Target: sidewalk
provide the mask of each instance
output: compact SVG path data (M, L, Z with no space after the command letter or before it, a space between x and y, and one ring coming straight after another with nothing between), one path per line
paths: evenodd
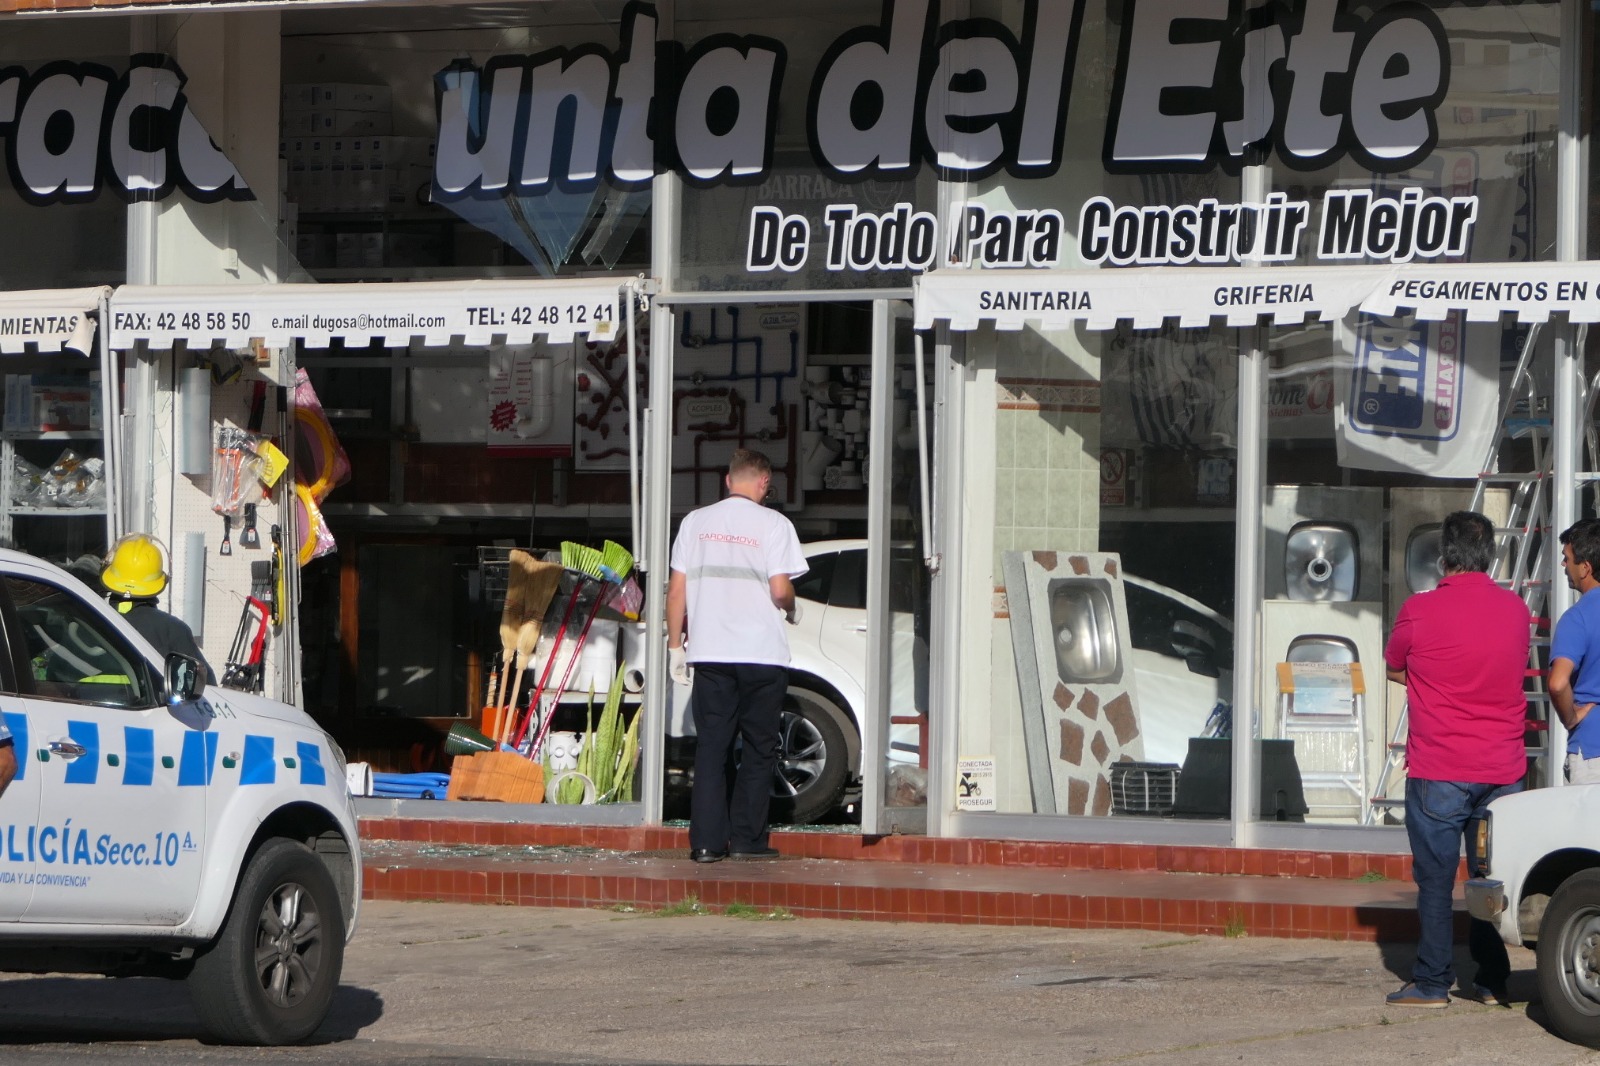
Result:
M1404 942L1415 940L1414 892L1407 856L1124 845L1060 844L775 831L771 837L780 859L696 864L687 858L687 833L683 828L594 827L369 817L362 820L365 898L533 906L663 908L692 898L716 909L737 903L804 916L863 920L1150 930L1195 934ZM1457 909L1458 932L1465 930L1465 915Z

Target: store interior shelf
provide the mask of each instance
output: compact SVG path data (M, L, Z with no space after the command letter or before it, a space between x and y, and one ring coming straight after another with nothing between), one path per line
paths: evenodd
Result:
M1181 507L1141 509L1137 508L1107 508L1101 510L1101 524L1124 523L1153 523L1224 522L1233 522L1237 520L1237 511L1232 507Z
M58 517L62 518L81 517L103 517L108 512L103 508L41 508L19 507L14 505L8 508L9 514L13 517Z
M100 429L85 429L83 430L27 431L8 430L0 432L0 439L13 440L59 440L63 441L78 440L99 440L104 435Z
M445 266L409 267L307 267L308 272L321 281L391 281L499 278L524 278L537 279L542 277L538 270L529 264L518 265L449 267Z
M553 519L626 519L631 514L628 504L584 504L561 506L500 503L411 504L362 503L329 503L322 505L322 511L327 515L361 518L396 517L489 519L535 517Z

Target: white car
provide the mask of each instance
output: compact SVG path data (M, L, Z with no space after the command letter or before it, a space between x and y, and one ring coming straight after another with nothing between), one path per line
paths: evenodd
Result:
M160 654L81 580L47 563L15 551L0 551L0 710L14 738L19 773L0 798L0 970L36 973L66 972L185 978L206 1033L232 1043L279 1044L305 1040L322 1024L338 984L345 945L355 928L361 891L357 823L341 750L303 711L263 697L205 685L204 671L193 658Z
M1528 944L1536 949L1538 982L1543 1007L1555 1031L1567 1040L1600 1049L1600 784L1530 790L1494 801L1476 839L1467 841L1484 874L1465 882L1464 894L1470 914L1493 924L1507 944Z
M795 583L799 607L797 624L788 631L791 654L789 691L784 710L771 820L776 823L811 824L860 796L861 728L866 709L867 541L854 539L817 542L803 546L812 569ZM1227 619L1199 602L1156 583L1125 574L1135 672L1147 761L1183 764L1189 738L1202 735L1215 710L1231 701L1232 628ZM907 718L926 705L927 647L920 618L926 612L926 579L920 558L911 550L895 549L891 559L890 584L895 623L891 649L891 716ZM675 686L669 733L678 766L689 760L684 739L695 735L685 686ZM913 723L891 724L888 760L915 765L919 760L920 730Z

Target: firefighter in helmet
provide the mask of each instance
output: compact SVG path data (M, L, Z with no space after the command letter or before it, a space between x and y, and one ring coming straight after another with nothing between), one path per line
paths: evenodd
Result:
M109 601L141 635L145 637L163 657L174 652L193 658L205 668L208 684L216 685L216 679L187 623L157 607L157 599L168 583L165 548L157 538L146 534L129 534L118 540L106 557L100 580L109 594Z

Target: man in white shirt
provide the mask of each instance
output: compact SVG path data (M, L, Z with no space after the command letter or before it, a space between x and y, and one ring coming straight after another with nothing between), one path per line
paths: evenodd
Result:
M698 509L685 516L673 545L667 599L668 645L671 675L676 683L694 686L689 700L697 734L690 826L691 859L712 863L726 857L763 858L778 854L768 845L767 820L790 657L784 621L793 622L795 596L792 581L809 569L793 525L782 513L762 505L770 490L771 462L759 452L741 449L733 454L725 480L730 495L719 503ZM734 771L734 738L743 740L742 755ZM693 637L686 647L686 622Z

